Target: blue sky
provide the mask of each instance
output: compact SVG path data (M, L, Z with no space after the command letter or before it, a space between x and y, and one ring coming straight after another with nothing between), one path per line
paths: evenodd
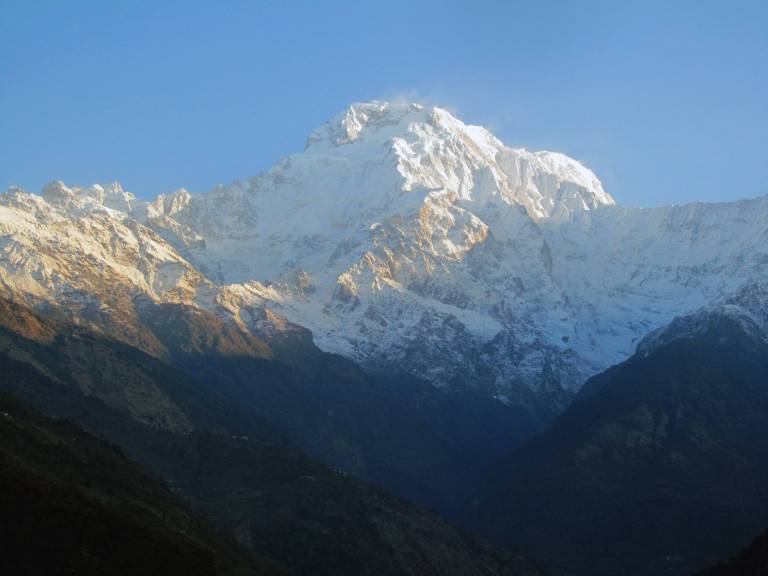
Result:
M509 145L560 150L591 166L621 204L649 206L698 200L717 201L768 194L768 1L571 1L313 2L161 1L57 2L0 0L0 189L15 183L35 192L53 178L77 185L116 180L146 198L182 186L198 191L258 173L286 154L300 151L310 131L353 101L404 97L446 106L467 122L488 126Z

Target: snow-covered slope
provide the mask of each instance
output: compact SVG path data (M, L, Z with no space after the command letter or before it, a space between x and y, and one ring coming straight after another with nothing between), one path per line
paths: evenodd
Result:
M237 295L239 308L268 306L312 330L320 347L348 355L371 367L401 367L441 384L467 380L501 396L526 396L531 389L574 387L593 370L557 339L540 332L538 316L567 307L564 293L552 280L550 251L537 221L566 220L573 214L613 203L593 173L560 154L509 149L483 128L467 126L443 110L411 104L373 103L355 105L311 134L304 152L283 160L265 174L198 196L177 193L157 201L146 223L161 233L178 235L177 246L211 278L222 284L246 284L226 291ZM184 241L184 237L203 237L204 243Z
M759 343L768 343L768 285L751 283L743 286L723 302L715 305L709 305L685 315L677 317L668 324L650 333L641 340L637 347L637 354L647 355L655 350L673 341L703 335L712 327L725 319L737 324L743 332Z
M768 274L768 196L720 204L698 203L649 209L627 208L614 206L590 213L577 214L567 222L541 224L552 250L554 280L566 290L579 319L576 329L581 336L594 341L596 346L584 349L584 354L611 364L630 356L642 335L666 324L673 318L704 307L723 303L742 287L753 282L764 282Z
M3 294L45 310L53 309L77 321L86 323L153 351L154 343L145 341L135 320L133 300L136 295L144 294L156 301L175 302L193 302L202 293L214 294L214 285L179 255L175 249L150 229L143 226L127 214L135 200L117 184L106 187L69 188L60 182L53 182L45 187L41 196L30 194L14 187L0 197L0 284Z
M181 190L141 203L118 186L69 189L58 182L46 188L42 198L13 189L0 199L0 279L7 290L71 308L70 300L92 297L106 310L117 306L102 289L106 280L128 299L143 295L157 301L184 301L216 311L247 329L259 330L265 318L284 318L310 328L321 348L344 354L373 369L406 370L444 386L478 386L505 401L530 405L560 406L585 378L630 354L640 338L680 314L722 300L745 282L761 279L768 252L768 198L723 205L694 205L646 210L617 207L592 171L562 154L508 148L485 129L464 124L444 110L407 103L369 102L355 105L311 133L304 152L286 158L259 176L197 195Z

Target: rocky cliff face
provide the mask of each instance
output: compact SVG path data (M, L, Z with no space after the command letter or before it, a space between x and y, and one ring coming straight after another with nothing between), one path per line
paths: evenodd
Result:
M589 376L629 356L642 336L701 305L718 303L746 282L762 279L768 254L768 198L725 204L642 209L617 207L592 171L562 154L508 148L485 129L466 125L443 110L406 103L369 102L355 105L311 133L304 152L283 159L264 174L198 195L181 189L148 202L138 200L117 185L73 189L54 182L39 197L13 188L0 199L0 281L8 294L41 307L53 307L160 355L164 351L136 322L135 301L139 295L157 302L182 302L216 312L246 332L277 335L297 324L310 328L319 347L345 355L372 370L388 370L392 365L444 387L476 387L507 403L559 410Z

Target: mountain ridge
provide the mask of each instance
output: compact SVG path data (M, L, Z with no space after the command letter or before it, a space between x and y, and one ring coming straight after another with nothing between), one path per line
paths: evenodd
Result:
M768 522L766 417L768 413L768 341L765 337L768 304L764 287L749 287L725 306L708 308L680 318L656 334L629 359L588 380L570 407L544 432L502 458L465 510L467 524L499 542L520 546L559 574L621 574L644 575L689 573L714 563L745 546Z
M765 278L768 197L726 204L642 209L618 207L591 170L558 153L507 148L487 130L461 122L442 109L410 103L367 102L354 105L313 132L304 152L287 157L260 175L197 195L181 189L148 202L139 200L116 184L73 189L55 181L39 197L14 188L0 197L0 285L16 298L42 309L61 308L73 318L149 349L157 345L132 327L138 314L133 301L138 294L157 302L183 303L214 312L255 336L304 326L322 350L342 354L376 373L394 366L441 387L475 388L503 402L553 414L567 405L586 378L630 356L641 338L681 314L722 301L746 283Z

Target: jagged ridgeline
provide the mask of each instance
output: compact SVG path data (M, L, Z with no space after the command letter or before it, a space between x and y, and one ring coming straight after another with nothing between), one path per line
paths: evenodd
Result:
M0 198L0 265L5 290L39 308L49 306L151 352L158 344L135 326L136 294L158 303L183 303L209 311L255 335L268 333L276 337L298 324L309 329L320 348L352 359L370 371L390 372L394 368L448 389L474 389L546 421L564 407L587 378L630 356L640 338L679 315L722 299L745 282L764 278L766 198L718 205L697 204L651 209L617 207L592 171L562 154L508 148L484 128L464 124L443 109L408 103L368 102L354 105L312 133L303 152L287 157L260 175L200 194L180 189L151 201L139 200L116 184L80 188L52 182L40 196L13 189Z

